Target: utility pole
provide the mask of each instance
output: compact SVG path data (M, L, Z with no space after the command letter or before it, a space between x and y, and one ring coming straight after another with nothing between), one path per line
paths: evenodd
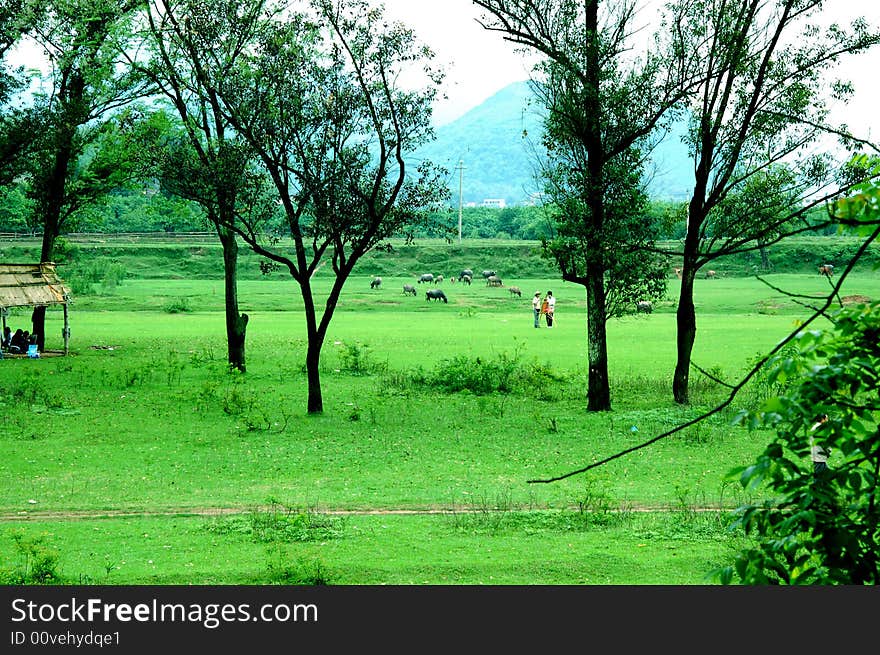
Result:
M458 232L458 239L460 245L462 241L462 174L464 169L463 160L460 160L457 169L459 172L459 209Z

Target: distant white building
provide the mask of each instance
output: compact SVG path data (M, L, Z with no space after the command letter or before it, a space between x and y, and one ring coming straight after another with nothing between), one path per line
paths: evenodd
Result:
M481 204L482 207L487 208L506 208L506 203L505 199L484 199Z

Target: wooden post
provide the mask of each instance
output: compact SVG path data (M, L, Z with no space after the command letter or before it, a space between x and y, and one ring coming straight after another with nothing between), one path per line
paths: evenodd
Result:
M65 293L63 308L63 318L64 322L62 334L63 334L64 348L64 354L65 356L69 354L69 341L70 333L68 309L68 297Z

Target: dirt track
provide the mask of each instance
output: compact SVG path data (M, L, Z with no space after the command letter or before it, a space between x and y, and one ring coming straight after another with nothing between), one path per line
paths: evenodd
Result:
M255 511L278 511L270 506L255 507L219 508L192 507L184 508L168 508L153 510L126 510L36 511L25 510L15 513L7 511L0 513L0 522L43 521L77 521L140 517L191 517L195 516L210 517L246 514ZM421 508L343 509L307 509L317 514L334 515L448 515L470 513L480 513L491 511L484 508L452 507L438 507ZM683 511L680 507L657 506L653 507L646 506L628 507L608 510L614 512L672 512ZM716 507L691 507L686 511L705 512L730 511L730 508L721 509ZM553 511L551 510L521 509L514 508L507 510L496 510L513 512L538 511Z

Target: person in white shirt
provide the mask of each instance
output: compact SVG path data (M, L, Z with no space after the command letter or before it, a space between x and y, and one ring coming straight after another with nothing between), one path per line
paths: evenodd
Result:
M816 443L815 437L814 433L822 427L828 420L828 415L824 414L817 417L811 428L810 433L811 458L813 465L813 470L814 476L822 475L828 470L827 461L829 453L828 449Z
M534 327L539 329L540 325L541 304L542 304L540 291L536 291L532 300L532 304L534 317Z

